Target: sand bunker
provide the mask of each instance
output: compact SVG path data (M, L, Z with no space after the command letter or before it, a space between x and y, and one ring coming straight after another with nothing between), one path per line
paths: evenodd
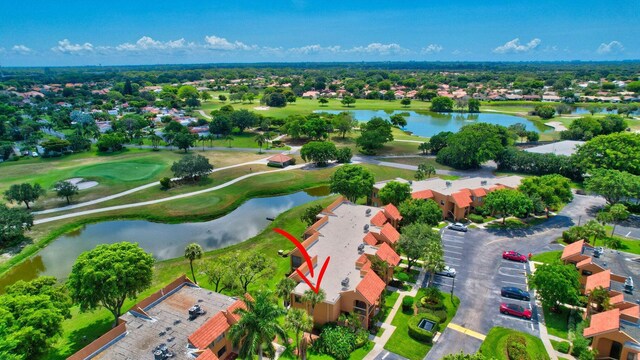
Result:
M254 110L263 111L269 110L271 108L267 106L257 106L259 107L254 107Z
M88 189L94 187L98 185L98 182L94 181L85 181L85 179L81 178L73 178L65 180L77 186L79 190L83 190Z

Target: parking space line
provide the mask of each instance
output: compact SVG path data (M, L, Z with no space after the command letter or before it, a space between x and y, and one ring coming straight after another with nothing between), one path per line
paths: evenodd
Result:
M500 266L507 266L507 265L515 269L520 269L522 264L521 263L517 263L506 261L502 261L500 264Z
M465 241L450 239L443 239L443 243L452 242L452 243L463 244L464 242Z
M444 250L446 254L447 252L459 255L462 255L462 252L455 251L451 250L449 250L445 248Z
M444 255L444 258L448 258L456 260L463 260L460 258L454 257L446 255Z
M523 285L525 284L518 282L504 281L504 280L500 282L507 284Z
M453 323L449 323L447 327L464 334L473 337L482 341L486 338L486 336L482 334Z
M498 316L508 319L510 319L518 321L527 322L531 324L532 324L532 320L522 319L524 318L519 318L514 316L510 316L502 314L501 314Z
M449 247L459 249L463 249L463 247L461 246L451 245L447 245L449 244L444 243L444 247L445 249Z

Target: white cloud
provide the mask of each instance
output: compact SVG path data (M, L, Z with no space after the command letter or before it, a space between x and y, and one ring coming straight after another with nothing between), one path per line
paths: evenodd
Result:
M430 54L442 52L443 48L441 45L437 44L429 44L429 45L422 49L421 52L421 53L426 54Z
M27 55L33 53L33 50L25 45L20 44L18 45L14 45L11 50L12 52L17 53L23 55Z
M519 37L507 42L503 45L496 47L492 52L501 54L510 53L518 53L527 52L535 49L539 46L542 41L538 38L535 38L526 44L521 44Z
M176 50L188 48L195 45L192 43L186 43L185 39L183 38L176 40L170 40L165 42L157 40L147 36L144 36L134 43L124 43L116 46L115 49L119 51L136 51L159 50Z
M338 53L342 51L341 46L330 46L324 47L320 45L316 44L314 45L309 45L301 47L293 48L288 49L289 52L296 54L303 55L323 53Z
M90 43L87 42L83 44L73 44L67 39L62 39L64 40L58 41L58 45L52 48L52 51L67 54L76 54L89 53L94 51L94 46Z
M622 43L618 41L615 40L608 43L609 44L603 43L601 43L597 50L596 50L598 54L613 54L618 53L624 51L624 47Z
M239 50L254 50L258 47L254 45L250 46L238 41L231 42L224 38L213 35L209 36L205 36L205 48L215 50L222 50L226 51Z
M410 51L404 48L399 45L395 43L386 44L378 43L371 43L370 45L364 46L353 47L353 48L346 50L346 52L369 53L376 53L380 55L398 54L407 53Z

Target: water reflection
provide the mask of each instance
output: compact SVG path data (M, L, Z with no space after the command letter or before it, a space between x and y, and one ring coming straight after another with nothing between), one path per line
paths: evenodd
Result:
M30 280L40 275L50 275L62 279L66 278L75 260L79 254L101 244L125 241L136 242L158 260L164 260L183 256L185 245L196 241L206 250L217 249L238 243L256 235L269 224L267 217L275 217L287 210L315 199L329 194L328 187L324 186L283 196L251 199L226 216L207 222L175 224L164 224L138 220L111 221L87 225L80 229L64 235L54 241L32 258L15 267L0 279L0 289L19 280Z

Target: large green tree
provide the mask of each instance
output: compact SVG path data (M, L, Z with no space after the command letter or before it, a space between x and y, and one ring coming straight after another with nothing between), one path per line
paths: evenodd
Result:
M80 307L81 311L93 310L100 306L105 308L113 314L114 320L113 326L116 326L124 303L127 298L133 299L152 284L154 258L144 251L137 243L121 242L119 243L99 245L92 250L82 253L76 260L73 266L67 282L71 297Z
M453 110L454 102L451 98L440 96L436 97L431 100L431 111L436 112L452 112Z
M556 210L562 205L571 201L573 197L570 180L560 175L545 175L538 177L531 177L523 179L518 189L532 199L540 199L545 206L547 217L549 216L549 210Z
M59 181L54 185L54 189L56 192L57 196L61 198L65 198L68 204L70 204L70 198L75 195L79 194L79 189L77 185L74 184L69 181Z
M0 247L7 246L23 239L25 230L30 230L33 225L33 215L24 209L16 208L9 208L4 204L0 204Z
M506 217L511 216L523 217L530 213L533 209L533 202L526 194L514 189L500 189L491 192L486 196L484 206L488 210L493 214L500 214L503 219L503 224L506 224Z
M275 268L275 261L261 252L253 251L255 252L243 253L236 253L229 265L233 270L234 275L239 285L246 294L250 285L259 279L266 277L271 276Z
M640 175L640 141L640 134L634 133L622 132L598 136L586 142L584 145L580 146L574 156L577 163L589 170L602 168L623 171L636 175Z
M349 113L345 112L337 115L333 118L332 123L334 130L339 133L343 139L345 138L347 133L350 133L357 124L357 123Z
M623 171L603 169L594 169L589 172L589 176L584 180L585 188L590 192L602 196L610 204L615 204L629 197L638 197L638 190L640 187L640 176L635 176L627 172Z
M408 271L421 259L423 258L429 242L434 241L439 241L440 235L428 225L423 223L412 223L402 228L402 232L398 244L399 249L407 258L407 267Z
M378 193L379 197L383 204L387 204L391 203L397 206L402 202L406 200L411 198L411 187L408 183L404 182L394 181L388 181L385 185Z
M438 233L437 236L431 235L429 240L426 244L421 259L423 261L423 265L426 271L430 274L429 279L429 284L432 283L436 273L443 270L445 265L444 252L442 240ZM428 229L433 232L431 228Z
M0 295L0 356L4 359L28 359L39 358L49 350L51 346L63 332L62 322L71 317L70 309L71 301L65 288L59 284L54 277L40 277L28 282L21 280L7 287L4 294Z
M310 206L303 211L303 213L300 218L305 224L306 226L310 226L317 221L317 215L323 210L323 206L320 204L316 204L311 206Z
M255 126L258 122L258 117L256 114L245 109L241 109L231 113L230 118L233 125L239 129L241 133L246 129Z
M336 145L332 142L326 141L311 141L301 147L300 154L304 161L310 161L314 162L317 166L322 167L327 166L328 162L336 159L337 153Z
M198 136L187 132L181 132L176 134L173 140L173 145L180 149L184 150L186 154L190 148L194 146Z
M386 142L393 141L392 126L389 121L379 117L375 117L361 125L361 135L356 140L356 145L362 148L363 153L372 154L383 147Z
M402 226L416 223L423 223L432 226L436 226L442 219L442 210L434 200L428 199L408 199L401 202L398 207L399 212L402 214Z
M213 170L213 166L209 162L207 158L201 155L187 155L172 164L171 169L175 176L179 178L189 179L194 181L208 174Z
M9 187L9 189L4 192L5 199L11 203L16 202L20 203L21 202L25 204L27 209L30 209L29 203L34 202L46 193L45 189L44 189L37 183L33 184L25 183L20 184L14 184Z
M333 193L338 193L346 197L350 201L354 203L361 197L370 195L372 191L374 183L375 183L373 174L367 169L358 165L345 165L338 168L331 177L330 182L330 191Z
M566 265L558 263L552 264L544 264L536 267L536 271L529 276L529 285L536 290L544 306L554 309L559 304L578 305L580 302L580 273L576 270L574 265Z
M203 272L209 283L214 286L214 291L221 292L227 289L233 289L236 284L236 280L233 267L232 269L229 264L233 264L233 254L227 254L216 258L213 260L205 263Z
M631 215L627 208L624 204L614 204L607 209L603 210L597 214L597 219L605 223L612 223L613 225L611 236L612 238L615 233L615 229L618 223L627 219Z
M437 162L459 169L468 169L477 168L483 163L489 160L495 160L504 149L514 141L506 127L485 123L475 123L477 124L466 125L461 128L459 132L447 137L447 146L440 150L437 154Z
M238 349L239 358L244 359L252 359L256 354L260 360L265 352L269 358L275 358L275 348L272 341L278 336L282 339L288 339L288 335L278 319L287 312L276 304L271 293L267 291L260 291L255 294L255 300L245 299L246 309L240 307L234 312L240 316L239 321L231 326L228 335L234 347Z

